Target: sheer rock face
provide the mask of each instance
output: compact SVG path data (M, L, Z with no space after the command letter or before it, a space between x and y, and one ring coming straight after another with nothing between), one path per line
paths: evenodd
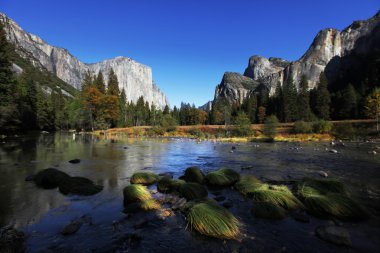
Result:
M267 58L255 55L250 58L246 69L243 75L261 84L269 91L270 95L274 94L275 88L278 83L284 84L291 76L298 88L302 75L306 76L310 90L316 86L318 82L320 73L325 70L326 66L335 64L331 60L336 58L343 57L348 54L353 50L358 51L363 55L367 55L370 50L371 44L360 43L360 49L358 41L365 36L375 36L376 29L380 24L380 11L375 16L365 21L356 21L351 25L342 31L330 28L320 31L314 39L311 45L304 55L299 60L291 62L286 61L279 58ZM226 96L228 101L236 103L241 103L242 99L239 94L248 95L256 90L247 90L241 91L241 86L238 85L239 82L225 82L223 77L222 82L217 86L215 94L215 99ZM335 66L329 66L332 70ZM256 86L256 89L263 86Z
M51 72L64 81L78 89L81 89L81 84L85 74L88 70L96 75L101 70L107 82L110 68L113 68L118 78L120 89L124 88L126 92L127 98L130 101L136 102L139 97L143 96L144 100L154 104L158 107L163 109L169 103L164 93L160 91L154 83L152 79L152 72L151 68L126 57L118 57L92 64L87 64L80 61L75 57L69 53L66 49L52 46L48 44L39 37L30 33L25 32L19 25L5 15L0 12L0 20L3 24L8 38L16 47L17 52L24 58L28 59L36 66L40 68L46 69Z

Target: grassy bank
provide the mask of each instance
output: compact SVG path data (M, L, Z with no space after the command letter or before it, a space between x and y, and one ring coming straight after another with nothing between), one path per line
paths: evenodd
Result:
M182 126L171 127L166 129L158 126L144 126L121 128L116 128L105 130L96 130L93 134L100 137L104 137L116 139L129 138L154 137L158 138L162 137L167 138L173 137L182 138L193 138L203 140L215 140L225 142L236 142L265 141L269 139L263 133L264 124L254 124L250 126L251 134L243 136L236 134L236 126L206 125ZM331 129L324 133L318 133L311 131L303 132L296 128L295 123L280 123L277 128L277 133L274 138L275 141L329 141L335 139L361 139L378 138L378 134L376 131L376 123L371 120L349 120L345 121L331 121Z

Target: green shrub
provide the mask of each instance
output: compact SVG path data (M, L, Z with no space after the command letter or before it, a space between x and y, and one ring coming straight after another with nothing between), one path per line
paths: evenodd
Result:
M276 116L274 115L270 115L272 116L267 117L264 123L264 125L263 132L265 136L273 140L277 133L277 129L279 122Z
M333 126L331 122L323 120L319 120L313 123L313 131L316 133L323 134L327 134L331 132Z
M150 185L156 183L159 179L158 175L155 174L151 172L137 172L133 174L130 180L131 183L133 184L137 184Z
M123 190L124 204L125 206L131 203L139 202L144 201L151 199L152 199L152 197L147 187L139 184L134 184L132 185L126 186Z
M235 171L231 169L226 168L222 168L218 170L211 172L207 174L206 179L207 183L212 186L230 186L236 183L240 178L240 174Z
M184 183L179 186L179 190L180 194L188 200L200 199L206 197L207 197L208 193L206 188L204 186L197 183Z
M153 126L151 129L152 133L156 135L160 135L161 136L165 134L165 128L164 128L160 126Z
M239 221L226 209L210 202L206 203L202 202L194 205L190 208L187 214L187 219L189 227L195 230L204 235L221 239L238 239L240 235L240 229L241 225Z
M190 167L185 170L184 178L186 182L193 182L197 183L202 184L204 183L205 177L204 173L201 171L199 167Z
M355 131L352 124L350 123L338 123L334 125L333 130L333 136L338 139L353 139L355 135Z
M313 129L312 128L312 124L310 122L298 121L294 123L293 132L295 133L299 133L303 134L307 133L311 133Z

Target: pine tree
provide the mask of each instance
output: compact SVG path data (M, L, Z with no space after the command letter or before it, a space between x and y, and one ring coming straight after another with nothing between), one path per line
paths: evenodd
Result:
M330 94L328 90L328 81L323 71L320 75L319 80L315 94L315 112L317 117L321 119L328 120L330 119L330 105L331 101Z
M305 75L301 76L301 81L299 86L299 90L297 103L299 116L298 120L309 121L311 120L312 116L312 114L310 106L310 99L307 80Z
M295 121L298 117L297 98L297 90L292 77L290 76L289 75L288 79L283 88L284 111L284 121L287 122Z
M88 71L90 70L86 71L84 78L82 82L82 91L83 91L87 88L93 85L94 79L93 81L93 77L90 71Z
M340 104L339 117L342 119L352 119L357 118L358 111L357 104L357 93L355 89L351 83L342 91L341 101Z
M165 105L163 112L164 115L171 113L170 112L169 106L167 105Z
M109 95L119 96L120 93L118 80L117 77L112 68L111 67L109 74L108 80L107 93Z
M120 112L119 118L118 121L118 126L121 127L125 127L127 123L127 115L126 117L127 111L127 100L126 96L125 89L123 88L119 98Z
M93 85L98 89L98 91L102 93L103 94L105 94L106 91L104 78L102 72L103 71L99 71L99 72L96 78L94 77Z
M280 82L278 82L275 90L274 99L274 112L277 116L277 118L281 121L285 121L284 116L284 103L283 90Z

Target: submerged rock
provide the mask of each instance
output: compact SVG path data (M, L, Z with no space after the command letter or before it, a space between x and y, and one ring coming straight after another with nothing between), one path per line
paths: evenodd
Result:
M69 177L68 179L62 180L59 184L59 191L62 193L66 195L70 194L79 195L93 195L98 193L102 190L102 186L96 185L95 186L94 182L86 178L82 177Z
M329 153L330 152L331 153L335 153L335 154L339 152L335 149L330 149Z
M26 251L26 246L25 241L26 243L26 238L24 233L13 228L9 226L5 226L7 227L0 228L0 252L21 253Z
M319 171L318 174L322 177L326 177L324 178L328 177L328 176L327 172L323 171Z
M71 235L75 233L80 229L83 224L81 221L74 221L65 226L61 232L62 235Z
M81 160L79 159L72 159L74 160L70 160L69 163L76 164L81 162Z
M351 238L349 232L345 229L341 227L333 226L321 226L316 229L316 235L323 240L333 243L337 245L348 246L352 246Z
M44 170L43 170L36 174L34 178L36 185L45 189L52 189L58 187L60 182L64 180L68 180L70 177L69 175L63 172L53 168L49 168Z
M306 213L302 212L298 212L300 211L292 213L292 218L293 216L294 220L305 223L309 223L310 222L310 218Z

